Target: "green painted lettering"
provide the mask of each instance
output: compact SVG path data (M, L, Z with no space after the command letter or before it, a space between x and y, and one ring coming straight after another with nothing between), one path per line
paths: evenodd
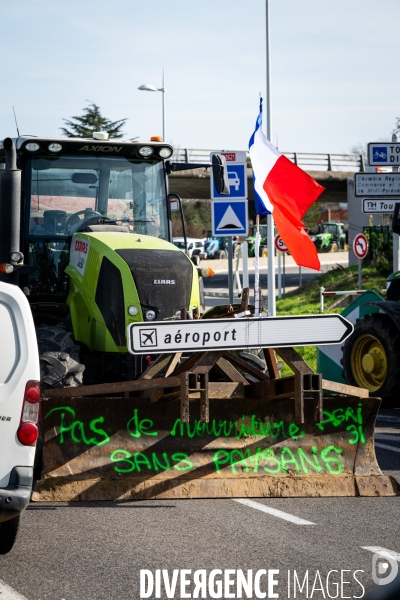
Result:
M263 467L264 469L267 473L276 474L281 472L281 465L279 460L275 455L273 449L269 448L261 452L262 458L262 459L269 463L275 464L275 468L270 468L265 466Z
M158 436L158 432L154 432L146 431L153 426L153 421L149 419L143 419L139 420L138 409L134 409L134 413L132 417L127 424L127 429L130 435L135 438L139 438L143 435L150 436Z
M110 456L110 462L125 463L129 466L127 468L123 468L118 466L114 466L114 470L119 473L129 473L135 470L135 465L131 458L132 458L131 454L127 451L123 449L114 450ZM121 454L123 456L117 456Z
M296 472L300 472L300 468L298 463L291 449L287 447L283 447L281 451L281 467L283 471L289 471L294 469ZM289 468L286 466L293 465L293 467Z
M227 464L229 461L229 452L225 450L220 450L216 451L213 457L213 461L215 466L216 472L220 472L220 467Z
M341 449L331 445L321 451L321 458L323 461L328 472L333 475L338 475L343 472L344 468L342 463L339 458L332 456L327 456L332 452L340 455L344 452Z
M297 450L302 470L304 474L308 474L309 470L308 465L318 473L322 471L322 467L319 462L318 455L318 450L316 446L312 446L311 450L312 458L307 455L301 447Z
M187 454L181 453L176 453L171 456L173 461L179 463L175 465L174 464L174 468L179 471L185 471L190 470L194 468L194 466L191 460L189 459Z

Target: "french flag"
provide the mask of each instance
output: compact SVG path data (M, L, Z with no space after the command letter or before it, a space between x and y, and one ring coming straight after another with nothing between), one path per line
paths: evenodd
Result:
M262 99L260 99L260 111L257 118L255 130L249 141L249 149L253 172L254 191L256 214L261 215L272 214L280 236L298 265L311 268L320 271L320 263L315 245L304 230L302 219L308 209L325 189L306 173L283 155L272 145L262 132Z

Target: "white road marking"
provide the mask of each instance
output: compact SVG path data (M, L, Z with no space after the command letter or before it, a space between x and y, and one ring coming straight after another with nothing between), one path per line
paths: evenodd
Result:
M366 547L361 547L361 548L369 551L375 554L378 554L384 557L391 558L399 562L400 562L400 553L395 552L391 550L382 547L376 546L364 546Z
M379 443L375 443L375 447L381 448L382 449L391 451L395 452L400 453L400 447L397 447L389 445Z
M379 440L386 441L396 441L400 443L400 435L387 434L375 433L374 438Z
M272 508L258 502L248 499L237 498L233 499L233 500L244 505L261 511L276 517L280 518L298 525L315 525L315 523L302 519L296 516L282 511L277 509Z
M17 592L12 588L6 584L1 580L0 581L0 596L1 600L26 600L28 599L24 596L23 596Z

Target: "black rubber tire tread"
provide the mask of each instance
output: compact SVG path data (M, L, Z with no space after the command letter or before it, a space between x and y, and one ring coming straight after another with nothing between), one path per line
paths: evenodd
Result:
M12 519L0 523L0 555L4 555L11 551L15 543L20 523L20 515Z
M352 334L346 341L343 348L343 356L342 361L343 369L343 378L351 385L360 387L353 374L351 366L351 358L353 349L356 342L362 335L371 335L377 338L384 348L388 363L387 374L386 378L382 386L377 390L370 394L374 396L379 397L385 402L398 402L399 391L400 387L400 332L393 320L388 315L375 313L357 320Z
M56 326L41 325L36 328L36 332L39 350L41 377L41 384L43 389L62 387L74 387L82 385L83 377L84 365L80 363L79 354L80 347L75 344L72 338L72 333L67 329L65 325L60 324Z
M215 255L217 259L224 259L228 256L227 255L225 250L220 250L216 252Z

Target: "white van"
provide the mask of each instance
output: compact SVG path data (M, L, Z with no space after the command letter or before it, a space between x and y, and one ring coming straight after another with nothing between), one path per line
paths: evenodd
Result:
M18 286L0 281L0 327L1 333L0 356L0 555L10 551L14 544L19 525L20 515L29 503L32 490L36 443L38 438L40 395L40 371L38 350L35 330L31 310L26 297Z
M200 259L206 258L206 254L204 248L204 240L195 238L191 238L187 237L187 255L192 259L198 255L198 260L193 261L198 265L200 263ZM185 252L185 243L183 237L177 237L173 239L173 243L179 248Z

